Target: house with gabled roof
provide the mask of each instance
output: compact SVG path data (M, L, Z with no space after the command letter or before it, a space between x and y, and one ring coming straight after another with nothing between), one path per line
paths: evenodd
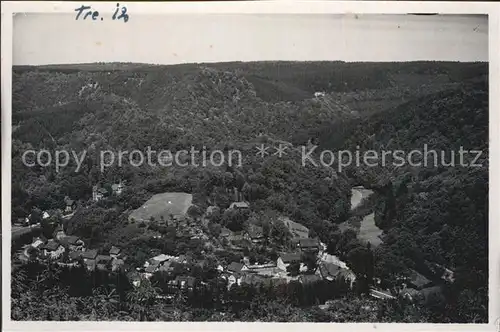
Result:
M82 252L82 259L83 257L84 261L89 260L94 260L96 259L98 254L97 250L93 249L89 249Z
M108 191L104 188L99 185L95 185L93 186L92 199L97 202L102 199L108 195Z
M298 248L303 252L318 252L320 248L320 244L318 240L316 239L304 238L306 239L299 239L298 242Z
M416 271L414 270L410 270L410 274L408 280L407 278L408 286L412 287L418 290L428 287L432 284L432 282L424 276Z
M158 255L152 258L152 260L156 261L161 264L162 263L174 257L167 255L163 254L159 254L161 255Z
M121 250L121 249L115 246L113 246L110 248L109 255L114 258L118 258L119 254L120 256Z
M423 296L421 292L413 288L406 288L402 290L401 290L399 294L399 296L400 296L405 299L412 302L417 302L421 300Z
M43 251L44 256L49 257L53 259L56 259L62 256L62 255L65 251L65 248L58 242L52 239L51 239L42 247L40 247Z
M70 213L74 211L76 208L76 201L72 199L68 196L66 196L64 200L66 205L65 210L66 213Z
M71 261L75 261L79 260L82 256L83 251L72 251L69 253L69 257Z
M324 263L319 264L319 271L322 278L331 281L336 280L339 275L342 269L342 268L336 265L331 263L327 263L323 262Z
M287 271L288 266L293 263L300 263L302 260L302 254L298 252L294 252L292 253L284 253L279 256L276 263L277 267L284 271Z
M229 209L234 210L248 210L249 208L249 204L246 202L234 202L230 204Z
M242 269L245 265L243 263L235 262L231 262L233 263L229 264L226 270L229 272L234 273L240 273Z
M31 247L36 248L42 248L43 245L47 243L47 239L42 235L38 237L34 237L32 243L31 242Z
M70 250L73 251L80 251L84 249L84 243L79 237L75 236L65 236L59 239L59 241Z

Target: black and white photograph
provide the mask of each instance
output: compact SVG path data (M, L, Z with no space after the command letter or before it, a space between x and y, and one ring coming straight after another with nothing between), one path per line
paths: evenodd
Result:
M104 2L91 4L65 3L66 12L15 13L12 18L12 71L9 128L9 153L10 220L2 218L3 236L8 233L10 280L8 274L9 320L28 322L199 322L492 324L490 276L489 247L489 151L490 132L489 15L424 13L375 14L333 13L186 13L180 14L135 12L138 4ZM2 99L2 124L6 121Z

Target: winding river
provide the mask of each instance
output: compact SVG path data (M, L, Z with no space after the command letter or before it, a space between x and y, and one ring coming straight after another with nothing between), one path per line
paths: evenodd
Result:
M380 235L382 234L382 230L378 228L375 224L375 218L374 211L364 217L361 222L360 228L358 234L358 238L364 242L370 242L372 246L379 246L382 242ZM351 211L359 207L362 201L370 196L374 193L373 190L367 189L363 187L355 187L351 189Z

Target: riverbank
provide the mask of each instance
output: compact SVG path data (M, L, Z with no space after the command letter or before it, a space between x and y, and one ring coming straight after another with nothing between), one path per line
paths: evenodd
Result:
M340 229L344 230L348 228L354 229L356 230L358 239L366 243L370 243L372 246L376 247L382 243L380 236L382 235L383 231L375 225L375 215L373 211L369 214L364 216L358 225L354 225L347 221L339 225ZM364 200L368 199L374 192L373 190L367 189L363 187L355 187L351 189L351 211L355 210L361 206Z

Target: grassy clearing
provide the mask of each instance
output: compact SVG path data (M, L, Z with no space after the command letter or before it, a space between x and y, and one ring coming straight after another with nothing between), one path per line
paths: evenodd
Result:
M382 230L379 229L375 224L374 212L363 218L359 230L358 237L361 241L370 242L372 246L376 247L382 243L382 241L379 236L382 234Z
M152 217L156 220L161 220L162 215L165 220L171 215L176 216L184 216L192 203L192 194L171 192L172 193L164 193L155 195L141 206L130 214L129 219L133 219L137 221L149 221Z

